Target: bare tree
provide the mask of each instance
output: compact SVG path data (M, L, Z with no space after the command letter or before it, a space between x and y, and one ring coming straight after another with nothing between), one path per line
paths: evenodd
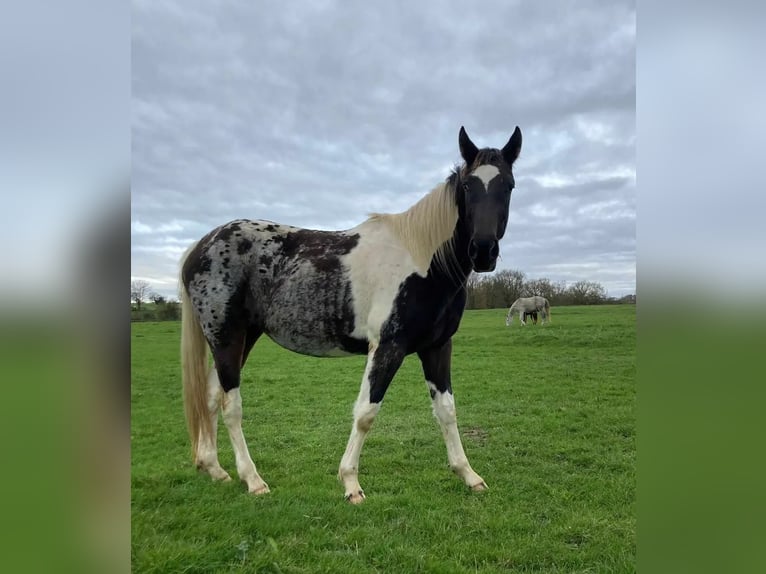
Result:
M141 280L131 281L131 299L136 305L138 310L140 311L142 302L148 297L151 285L147 281Z
M498 302L498 307L508 307L517 299L521 296L524 284L525 276L523 272L516 270L502 270L497 273L494 278L501 292L501 296Z
M479 277L476 273L470 273L466 282L466 309L478 309L478 291L481 281Z
M572 299L572 303L576 305L591 304L598 304L603 302L606 298L606 292L603 286L596 282L583 280L575 283L567 289Z
M467 296L466 309L502 308L510 306L517 298L537 295L544 297L553 305L567 305L600 304L606 301L606 291L600 283L585 280L577 282L568 287L564 281L554 282L547 278L542 278L526 280L523 272L516 270L503 270L491 275L470 274L466 284Z
M551 281L546 278L538 278L540 279L535 279L525 282L523 291L525 296L540 296L552 301L555 293L555 288Z

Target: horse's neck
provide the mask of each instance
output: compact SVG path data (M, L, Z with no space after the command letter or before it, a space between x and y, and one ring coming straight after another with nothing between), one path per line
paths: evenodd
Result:
M442 258L434 257L430 265L429 273L438 283L443 285L450 290L464 286L472 270L472 264L468 255L468 249L469 237L467 232L459 219L451 238L442 251Z

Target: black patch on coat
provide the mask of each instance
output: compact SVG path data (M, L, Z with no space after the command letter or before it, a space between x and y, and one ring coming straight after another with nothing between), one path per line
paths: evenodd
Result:
M286 234L282 239L281 254L289 258L302 258L310 261L318 271L329 273L339 273L341 268L340 257L349 253L359 242L359 234L349 235L336 232L309 230L297 230Z
M386 391L396 372L400 366L406 354L405 350L402 346L394 344L380 345L374 353L372 367L369 373L370 394L369 399L371 403L379 403L382 401Z
M237 248L237 252L239 255L243 255L252 249L253 244L251 240L247 239L242 239L239 243Z
M207 248L208 242L204 240L210 237L208 235L193 248L184 262L181 275L184 285L188 286L193 279L195 275L209 273L211 269L211 259L207 253Z
M349 336L347 333L353 333L355 326L355 322L353 310L353 299L350 282L346 282L341 294L342 306L343 312L335 318L332 335L338 340L342 349L348 353L359 354L364 354L368 353L369 343L366 339L360 339ZM340 272L335 276L340 277Z
M216 235L216 239L225 242L230 240L235 233L241 231L241 224L249 222L241 219L232 221L218 228L218 232Z
M350 235L334 232L310 230L298 230L287 233L284 237L282 248L284 255L291 257L299 256L308 258L326 256L340 256L348 254L358 244L359 234Z
M429 391L432 401L437 392L451 392L451 360L452 342L449 338L444 345L422 350L418 352L426 381L432 383L435 389L429 384Z

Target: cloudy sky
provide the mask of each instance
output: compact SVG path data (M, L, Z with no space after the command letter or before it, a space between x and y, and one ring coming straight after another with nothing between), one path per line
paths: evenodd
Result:
M146 279L157 292L176 297L178 259L187 246L217 225L236 218L259 218L317 229L345 229L360 223L371 211L403 211L447 176L458 159L457 134L462 124L478 147L501 147L518 124L525 135L522 153L515 166L516 187L498 269L519 269L530 278L546 277L556 281L598 280L614 297L635 292L636 271L635 66L635 2L533 1L486 0L475 5L440 0L343 3L327 0L292 2L133 0L132 55L132 279Z

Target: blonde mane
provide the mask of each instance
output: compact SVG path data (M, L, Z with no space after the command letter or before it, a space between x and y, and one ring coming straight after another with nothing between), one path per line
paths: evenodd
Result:
M375 213L371 214L369 221L378 221L388 226L402 242L411 255L419 270L425 275L433 259L449 275L455 276L455 268L462 275L455 260L452 239L458 219L458 210L454 196L453 183L448 181L437 186L406 211L400 213L388 214Z

